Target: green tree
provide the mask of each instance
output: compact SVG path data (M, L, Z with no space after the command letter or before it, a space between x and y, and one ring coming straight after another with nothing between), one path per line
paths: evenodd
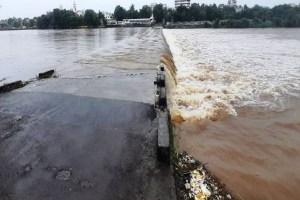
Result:
M37 24L37 18L36 17L34 18L29 20L29 28L36 28Z
M103 13L99 11L98 16L98 20L99 20L101 25L106 26L107 25L107 21Z
M157 23L161 23L163 22L164 14L164 9L162 4L158 4L154 6L153 11L154 19L155 19Z
M8 24L12 27L16 28L20 28L22 24L22 19L21 18L17 18L13 17L14 18L9 18L7 21Z
M139 18L139 12L136 10L135 9L134 5L131 5L130 9L127 11L127 18L131 19L135 19Z
M191 6L189 11L192 18L190 19L193 21L200 21L204 19L201 17L201 8L199 4L195 3L194 2Z
M61 23L62 23L60 27L61 28L76 28L80 25L79 16L75 13L72 11L65 11L62 16Z
M37 18L37 28L42 29L47 29L53 27L51 23L53 18L52 13L48 13L47 15L43 15Z
M117 21L121 21L126 18L126 10L122 7L119 5L117 6L116 7L114 13L114 15Z
M182 21L190 21L192 19L188 8L184 6L179 6L179 8L178 6L174 15L174 20L175 22Z
M206 6L205 5L206 19L206 20L211 21L215 20L216 19L221 17L218 9L216 5L217 4L212 4L214 5Z
M55 9L53 11L53 27L56 28L60 28L62 25L62 20L63 12L65 12L65 10Z
M100 22L97 15L94 10L89 9L85 11L84 20L85 24L89 27L94 27L94 28L99 26L100 24Z
M174 13L175 13L174 9L170 8L168 8L164 13L164 17L167 22L173 22L174 20Z
M235 8L233 7L228 6L224 6L221 12L223 13L224 19L231 19L235 18L236 12Z
M144 5L142 8L141 10L140 8L139 15L142 19L143 18L150 18L152 14L152 10L150 6Z

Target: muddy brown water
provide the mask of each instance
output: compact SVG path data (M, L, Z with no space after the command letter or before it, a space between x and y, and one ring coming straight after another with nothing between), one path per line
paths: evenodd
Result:
M249 108L244 108L238 109L239 117L228 117L218 122L194 123L186 122L182 124L177 124L175 131L178 137L179 145L181 150L186 150L198 159L207 164L207 167L226 184L228 189L242 199L259 199L263 200L284 199L299 199L300 193L298 188L300 181L299 173L300 165L300 140L299 136L300 128L300 100L293 99L291 103L292 107L282 112L261 112L257 110Z
M176 138L180 150L186 151L197 159L207 164L206 166L224 183L231 192L241 199L252 200L280 200L284 199L295 200L300 199L300 192L298 188L300 184L300 87L300 37L300 29L200 29L196 30L164 30L164 34L173 54L177 70L178 85L170 87L170 101L172 117L175 127ZM176 123L183 120L182 124Z

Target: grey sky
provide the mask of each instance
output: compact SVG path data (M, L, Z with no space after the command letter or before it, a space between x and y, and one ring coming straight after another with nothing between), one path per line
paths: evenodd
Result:
M2 6L0 9L0 19L4 19L10 17L31 17L38 16L42 14L55 8L59 7L59 5L63 5L64 8L69 9L73 6L73 0L10 0L0 0L0 5ZM132 4L133 4L139 9L142 5L149 4L154 2L167 4L168 6L173 7L174 5L174 0L158 0L154 1L150 0L105 0L76 0L77 5L78 9L88 9L90 8L96 11L100 10L102 11L113 12L116 5L120 5L127 8ZM262 1L260 0L238 0L238 4L252 6L258 4L263 6L267 6L271 7L275 5L287 3L300 3L300 0L266 0ZM210 4L214 3L219 4L228 2L225 0L192 0L192 3L201 3Z

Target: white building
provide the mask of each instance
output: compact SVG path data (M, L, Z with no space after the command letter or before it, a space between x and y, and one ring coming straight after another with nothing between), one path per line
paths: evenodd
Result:
M106 12L102 12L107 22L107 25L117 25L118 24L116 20L115 21L113 13Z
M123 19L122 24L120 25L128 26L135 25L139 26L140 25L147 26L151 26L151 25L153 22L154 21L153 18L143 18L139 19Z
M228 6L235 8L236 12L240 12L243 11L244 8L240 5L237 5L237 0L228 0Z
M179 7L180 6L184 6L189 8L191 5L191 0L175 0L175 8Z
M102 12L104 15L105 19L109 20L112 19L113 19L113 13L106 12Z
M74 0L73 7L72 9L74 13L75 13L80 16L83 16L85 14L85 10L77 10L77 5L75 0Z

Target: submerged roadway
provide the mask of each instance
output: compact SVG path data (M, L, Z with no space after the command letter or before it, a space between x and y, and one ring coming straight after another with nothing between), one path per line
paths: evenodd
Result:
M108 61L104 55L98 63L93 62L86 71L84 66L73 68L57 69L58 78L35 81L23 88L9 93L0 94L0 199L56 199L98 199L176 199L171 167L159 163L156 158L157 132L157 122L154 104L155 87L153 83L159 56L165 47L160 29L142 29L131 37L138 38L148 38L130 47L118 46L118 51L127 51L131 53L131 59L113 59L108 55L110 60L109 65L117 67L111 72L103 74L103 68ZM146 47L152 45L158 45L152 49Z

